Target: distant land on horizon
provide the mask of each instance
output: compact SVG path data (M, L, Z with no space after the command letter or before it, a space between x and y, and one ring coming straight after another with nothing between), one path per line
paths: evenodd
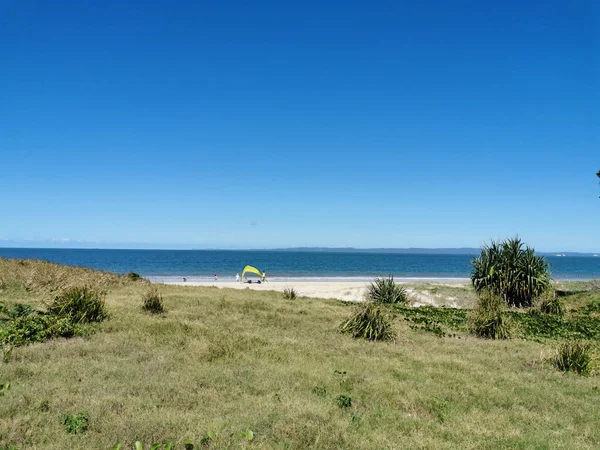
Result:
M422 248L418 247L402 248L366 248L344 247L296 247L274 248L261 248L257 249L247 248L230 249L222 248L153 248L149 246L139 247L116 247L112 248L106 247L48 247L44 246L36 247L29 247L5 246L0 245L0 252L2 249L45 250L88 250L111 251L245 251L264 252L268 251L277 252L299 252L360 253L401 254L457 255L478 255L482 249L473 247L447 248ZM550 256L568 256L591 257L600 254L600 252L580 252L558 251L552 252L536 251L537 255Z

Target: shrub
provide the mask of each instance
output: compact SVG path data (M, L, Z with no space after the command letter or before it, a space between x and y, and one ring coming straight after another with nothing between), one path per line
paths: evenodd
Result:
M475 290L479 293L485 290L490 290L495 294L501 296L507 304L518 307L531 306L533 299L539 296L550 287L550 276L545 258L536 256L534 250L528 247L524 248L521 239L515 238L498 243L493 241L483 247L480 255L473 259L471 263L472 267L471 280Z
M17 346L46 341L46 340L58 337L70 337L82 331L79 325L73 323L69 317L62 317L39 313L35 313L28 316L19 317L11 321L4 327L0 331L0 343Z
M377 277L368 287L367 297L368 299L378 303L408 303L409 298L406 289L395 282L392 276L387 277L389 278Z
M125 277L131 281L137 281L141 279L141 276L137 273L133 272L129 272Z
M568 341L560 344L557 348L556 353L552 361L554 366L559 370L567 372L571 371L583 375L588 375L592 372L594 359L593 354L593 350L590 344L584 341Z
M564 315L565 309L561 298L556 295L555 291L546 291L543 295L539 297L537 301L540 312L547 314L551 314L560 316Z
M297 298L297 293L294 288L285 288L283 291L283 297L284 299L293 300Z
M69 317L72 321L77 323L96 322L100 322L109 316L103 299L104 295L103 293L89 287L76 286L65 290L56 297L53 303L49 306L48 311L52 314L64 317Z
M502 298L490 292L482 292L476 306L472 311L468 320L468 327L470 332L480 337L491 339L507 339L511 337L514 326L512 321L505 311L506 306Z
M366 303L353 315L341 324L339 328L341 332L350 334L356 338L361 338L369 340L391 340L395 338L395 333L387 316L381 310L378 306L371 303Z
M153 314L160 314L165 311L162 296L158 288L156 287L152 287L144 293L142 297L142 309Z
M68 434L76 434L85 432L88 428L89 424L89 419L88 414L85 410L81 412L72 414L65 415L63 419L63 425Z

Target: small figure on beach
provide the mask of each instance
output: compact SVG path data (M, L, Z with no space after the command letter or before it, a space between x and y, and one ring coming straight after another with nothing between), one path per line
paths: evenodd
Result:
M261 279L262 277L262 281L265 281L266 279L267 273L265 272L267 271L263 272Z
M214 280L217 281L218 279L218 277L216 273L214 275Z
M184 276L183 278L183 282L186 282L187 280Z
M237 283L238 282L240 281L240 277L238 272L235 277Z

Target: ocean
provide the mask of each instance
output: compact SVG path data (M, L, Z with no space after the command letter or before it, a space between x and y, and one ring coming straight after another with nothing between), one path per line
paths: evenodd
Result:
M400 280L459 280L468 279L470 272L470 262L474 255L458 254L402 254L396 253L276 251L260 250L129 250L0 248L0 257L41 259L69 265L81 266L119 273L135 272L156 281L178 281L185 277L190 281L201 281L212 280L215 273L223 280L233 279L247 263L267 272L270 281L288 281L294 279L302 279L308 281L350 280L370 279L379 275L391 275ZM600 278L600 257L570 256L547 256L553 278L567 280L586 280Z

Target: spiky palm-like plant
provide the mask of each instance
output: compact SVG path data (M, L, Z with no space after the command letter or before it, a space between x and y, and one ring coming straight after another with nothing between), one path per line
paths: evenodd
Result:
M473 259L471 263L472 267L471 280L475 290L479 293L484 290L489 290L493 293L502 297L508 305L518 307L531 306L533 299L542 294L550 285L549 265L544 257L536 256L534 249L525 246L519 238L513 238L498 243L493 241L488 245L484 245L480 255Z

